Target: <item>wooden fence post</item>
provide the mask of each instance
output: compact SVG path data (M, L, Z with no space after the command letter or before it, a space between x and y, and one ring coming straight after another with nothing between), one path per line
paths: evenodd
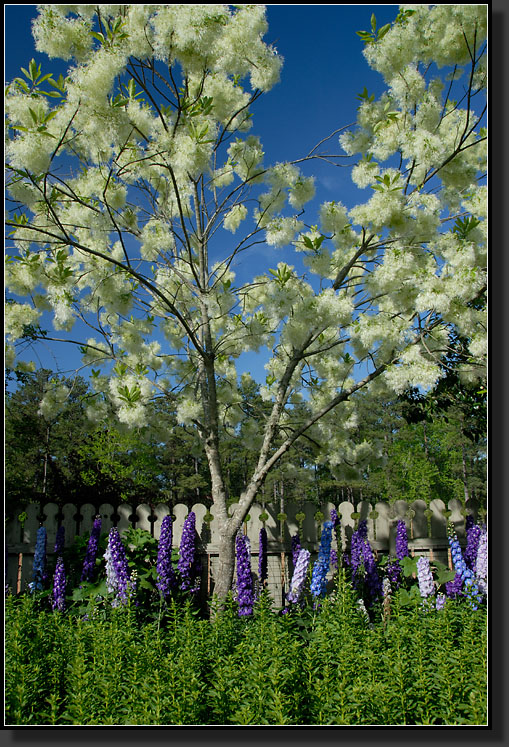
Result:
M21 590L22 571L23 559L23 554L19 552L18 557L17 579L17 587L16 585L17 594L20 594Z

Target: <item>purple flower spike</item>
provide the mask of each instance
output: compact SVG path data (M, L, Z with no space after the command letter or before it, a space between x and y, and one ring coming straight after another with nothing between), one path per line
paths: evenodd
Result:
M460 574L456 573L455 577L451 582L446 582L445 586L446 594L448 598L454 599L460 595L462 588L463 584L462 579Z
M254 589L251 569L250 550L250 545L249 538L239 533L236 538L237 581L237 590L238 616L246 616L251 615L253 611L254 595Z
M57 531L55 541L54 551L57 556L62 555L65 543L65 528L62 526L60 526Z
M33 580L31 586L31 591L38 591L43 589L43 585L46 580L46 557L47 535L45 527L40 527L37 532L33 566Z
M399 561L404 557L408 556L408 546L407 529L404 521L399 519L397 523L396 534L396 556Z
M299 534L297 533L291 537L292 560L294 569L295 569L300 550L301 550L301 544Z
M434 582L428 558L424 556L420 556L417 561L417 575L420 594L423 599L426 599L434 594L435 588Z
M196 529L195 531L196 518L195 513L190 511L184 522L179 552L178 568L181 578L181 589L193 592L197 591L198 586L192 587L198 573L196 552Z
M108 592L117 594L111 606L116 606L127 603L131 592L131 585L129 579L128 566L125 549L119 534L117 528L112 528L109 534L107 550L104 555L106 562L106 580Z
M313 596L317 597L325 595L326 585L326 577L329 570L330 562L332 534L333 523L330 521L326 521L323 526L320 543L318 558L314 565L310 589Z
M65 593L66 579L63 559L60 555L57 560L55 571L53 584L52 605L52 609L62 612L65 610Z
M305 549L301 549L299 552L290 586L290 590L287 595L288 602L296 603L299 601L306 579L310 558L310 552Z
M94 578L99 539L101 531L101 520L98 516L94 521L89 540L85 557L81 576L81 580L92 582Z
M466 598L469 605L475 611L483 598L477 585L474 573L467 565L463 556L457 536L452 525L448 529L449 544L451 549L451 554L456 573L460 576L463 583L463 593Z
M175 588L177 584L175 572L172 563L172 517L167 514L162 521L158 548L157 567L157 577L156 586L165 600L169 597L171 590Z
M475 574L479 589L483 594L487 594L487 534L486 527L483 527L480 534L476 559L475 566Z
M473 524L473 520L471 516L467 516L467 520L467 524L468 528L466 533L467 541L467 545L464 554L464 559L468 568L471 570L475 570L475 565L481 530L480 526ZM468 523L468 519L472 520Z
M268 569L267 548L267 534L266 529L262 527L259 533L259 582L261 587L263 587L267 578Z

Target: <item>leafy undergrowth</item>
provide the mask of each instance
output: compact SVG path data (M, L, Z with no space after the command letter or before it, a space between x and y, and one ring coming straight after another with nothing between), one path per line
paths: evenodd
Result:
M86 617L48 611L35 596L6 597L5 663L6 723L10 725L478 725L486 724L486 611L448 600L443 610L427 611L421 604L402 605L395 594L389 615L362 616L354 593L340 573L334 594L322 600L318 609L307 606L282 615L272 609L270 599L263 594L250 618L239 618L236 603L230 599L224 608L205 620L189 601L171 603L154 622L148 622L135 606L91 608Z

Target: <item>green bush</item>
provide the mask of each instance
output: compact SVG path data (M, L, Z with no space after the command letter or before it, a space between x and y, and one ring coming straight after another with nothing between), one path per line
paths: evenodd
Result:
M207 620L202 618L190 602L170 602L158 620L148 621L134 606L90 606L86 616L48 611L43 599L30 596L6 597L5 665L6 723L10 725L483 725L486 721L486 612L449 600L442 611L427 611L418 604L400 604L397 593L393 598L390 616L374 615L371 620L360 614L355 593L340 571L334 592L313 608L312 604L282 615L274 611L267 593L262 593L251 618L239 618L235 602L231 598Z

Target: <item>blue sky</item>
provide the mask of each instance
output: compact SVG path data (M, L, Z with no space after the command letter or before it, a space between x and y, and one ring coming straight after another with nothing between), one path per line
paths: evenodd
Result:
M381 76L370 69L362 54L363 44L355 32L370 29L371 17L374 12L379 27L396 18L398 5L267 5L267 16L269 29L264 41L274 44L284 61L280 83L253 106L253 133L259 136L265 148L265 165L304 156L322 139L338 128L352 123L356 120L357 96L364 88L378 96L384 88ZM7 82L20 74L20 67L26 67L32 57L41 64L43 73L65 71L59 63L35 52L30 27L31 20L36 16L36 5L5 5L5 78ZM312 162L303 169L307 175L315 174L317 190L315 201L306 212L306 223L316 223L318 205L327 200L340 201L350 207L366 198L351 182L350 170ZM68 346L57 344L53 347L47 345L38 349L38 357L33 349L23 357L55 370L69 371L79 365L79 355ZM263 359L252 355L245 365L257 379L264 380ZM290 255L286 252L277 254L268 266L276 267L278 261L289 261ZM341 152L336 136L330 141L335 153Z

